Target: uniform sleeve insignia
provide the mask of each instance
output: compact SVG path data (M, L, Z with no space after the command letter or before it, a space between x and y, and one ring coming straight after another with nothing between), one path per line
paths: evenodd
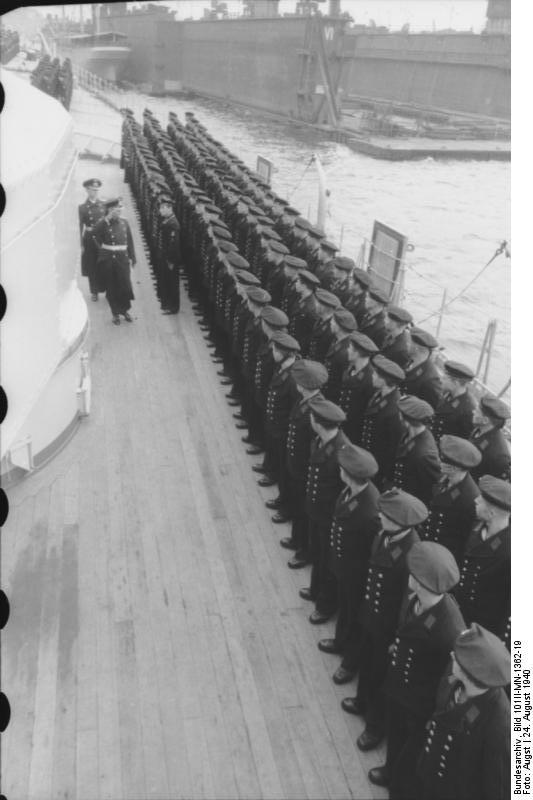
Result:
M490 542L490 546L493 551L495 551L499 548L501 544L501 540L499 536L495 536Z
M457 499L460 495L460 493L459 489L455 488L451 491L450 495L453 500Z
M428 616L424 622L424 627L428 629L429 631L435 625L436 621L436 617L432 614L428 615Z
M465 716L469 724L472 725L475 721L479 715L480 713L479 709L474 705L472 705L467 711Z
M391 558L395 561L397 561L400 556L402 555L402 551L401 547L397 546L395 548L391 549L390 554Z

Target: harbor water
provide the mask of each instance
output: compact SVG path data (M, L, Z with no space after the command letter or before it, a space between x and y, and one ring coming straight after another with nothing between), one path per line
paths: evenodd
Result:
M404 304L412 313L416 323L435 333L445 288L448 303L461 293L460 298L450 303L442 320L439 337L447 356L476 368L489 319L497 319L497 328L487 384L492 391L499 393L510 378L510 349L511 259L500 254L463 295L463 290L494 254L500 243L510 239L510 164L504 162L414 161L398 162L377 160L352 151L344 145L325 140L312 129L294 122L280 121L249 110L205 99L162 98L127 93L123 105L131 105L138 118L144 107L149 107L166 127L169 111L174 111L183 122L185 111L193 111L214 136L254 170L258 154L272 161L275 168L272 180L273 189L313 222L316 218L318 199L318 177L314 166L308 166L313 153L318 154L325 168L330 194L326 230L327 236L342 247L342 254L357 259L362 241L371 238L373 221L378 220L407 236L412 247L407 254ZM510 400L510 390L504 398Z

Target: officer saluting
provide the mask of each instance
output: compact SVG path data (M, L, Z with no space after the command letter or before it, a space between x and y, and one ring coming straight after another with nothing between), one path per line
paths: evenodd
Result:
M511 760L509 731L510 727L510 704L503 688L510 682L511 658L503 643L494 635L475 623L457 637L451 656L451 669L441 682L437 695L436 708L426 727L426 735L418 763L416 800L444 800L464 798L470 800L503 800L509 796L509 780Z
M103 185L100 179L88 179L82 183L88 194L86 201L78 207L82 253L81 258L81 272L83 276L88 277L92 301L97 301L99 292L105 291L104 277L99 269L98 258L99 254L98 245L94 238L94 226L106 215L104 204L98 197L98 189Z
M130 275L130 265L134 266L136 260L131 232L127 221L121 218L122 202L121 198L105 201L106 216L98 222L94 229L94 236L100 248L99 262L105 275L106 295L113 317L113 324L120 325L120 314L129 322L133 321L129 313L131 306L131 301L134 297Z
M395 639L389 650L389 664L383 688L388 704L388 736L386 765L369 770L370 782L383 786L390 785L390 800L410 798L414 795L414 775L418 754L424 738L426 722L434 708L438 685L445 671L450 652L458 636L465 628L465 623L455 599L448 593L459 581L459 572L455 559L445 547L433 542L417 542L407 554L410 595L401 614Z

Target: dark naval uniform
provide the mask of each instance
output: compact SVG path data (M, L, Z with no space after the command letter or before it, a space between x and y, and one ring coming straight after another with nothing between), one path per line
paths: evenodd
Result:
M182 262L180 242L180 227L176 217L172 214L161 222L161 243L163 260L160 287L162 308L178 312L180 305L179 268Z
M442 381L436 366L431 359L427 359L426 361L412 368L406 368L405 373L406 377L402 387L404 393L413 395L427 402L436 410L441 400L442 394Z
M88 278L90 291L93 296L106 290L105 277L100 268L99 255L99 247L94 235L94 229L96 225L105 215L105 208L103 202L97 198L94 202L88 199L78 207L82 251L81 260L81 272L83 276Z
M329 538L329 567L337 579L339 594L339 610L335 631L335 644L338 650L343 656L343 667L354 671L357 665L360 635L358 613L365 589L366 576L372 545L380 526L377 504L379 492L370 480L366 487L358 494L354 496L348 487L339 495L334 509Z
M374 538L367 574L365 590L359 614L362 634L359 649L359 679L357 691L357 702L366 717L366 727L373 734L380 738L384 733L386 714L382 696L380 691L388 668L388 650L396 630L401 606L408 582L408 570L405 557L413 545L420 540L415 528L411 528L406 534L399 537L383 532Z
M468 537L476 519L475 499L481 494L475 483L468 472L458 483L450 486L447 477L442 478L435 486L433 497L429 505L429 516L420 529L421 539L438 542L450 550L460 564Z
M501 429L497 428L493 428L483 433L477 429L473 431L470 437L470 441L479 449L482 455L482 459L479 465L472 470L472 475L476 480L485 475L490 475L510 481L511 477L511 458L509 446Z
M373 366L369 363L356 372L354 367L349 366L343 375L340 393L339 405L346 414L346 421L343 428L348 438L354 443L358 443L360 439L364 413L375 390L372 379Z
M436 410L431 427L432 432L436 441L438 443L442 435L449 434L461 437L467 439L471 435L474 425L473 421L475 405L471 396L468 391L454 398L448 392L444 395Z
M495 687L480 695L461 703L457 702L457 684L453 677L446 675L439 686L435 711L426 725L425 737L417 768L417 787L416 800L503 800L510 796L509 780L511 759L509 734L510 726L510 704L503 688Z
M108 219L104 218L99 221L94 229L94 236L100 247L99 263L105 276L106 296L113 315L123 314L131 308L131 301L134 297L130 275L130 260L133 266L136 261L133 241L129 225L125 219Z
M310 583L311 599L315 602L317 610L325 614L334 613L337 603L337 590L334 577L330 571L328 563L329 535L332 516L336 500L342 488L337 454L339 449L349 441L340 429L334 437L324 444L317 435L311 444L306 491L306 508L310 523L309 536L312 562L311 585Z
M324 360L324 364L328 371L328 381L323 391L325 397L335 403L339 403L342 381L342 377L349 364L349 359L347 353L350 341L349 336L338 341L333 342L326 353Z
M316 302L314 296L310 295L299 302L289 314L290 318L289 328L289 332L300 344L302 357L307 357L308 352L313 329L318 316L316 309Z
M467 541L463 558L460 564L461 576L460 581L454 592L467 623L477 622L500 638L504 639L510 611L511 597L511 532L509 526L490 538L482 539L486 529L481 521L473 529Z
M349 307L350 310L358 320L360 333L367 335L375 344L380 350L387 334L386 317L385 310L381 310L376 313L372 313L367 310L359 320L353 308Z
M291 375L291 365L287 366L282 362L275 370L270 383L266 400L265 417L265 429L266 453L264 464L265 470L276 478L279 484L279 493L284 502L289 501L288 492L286 458L286 446L290 412L299 396L294 380Z
M400 397L399 390L395 389L384 396L378 391L373 394L364 412L359 440L355 442L371 452L378 463L379 471L374 481L378 487L382 488L385 477L392 473L398 446L403 434L403 428L397 404Z
M409 338L408 334L405 330L394 336L388 333L384 337L380 350L380 354L399 365L402 369L406 368L410 360L410 355Z
M438 482L441 472L440 461L437 448L432 435L426 427L422 432L411 438L401 440L397 450L393 469L390 479L391 485L402 489L423 501L426 505L430 503L434 486Z
M383 689L390 702L390 708L387 762L391 776L390 797L403 799L413 797L414 775L418 755L425 734L425 724L432 712L435 704L437 688L445 671L456 639L466 626L458 605L452 595L444 594L437 604L416 614L417 598L413 595L402 615L389 659L389 665Z

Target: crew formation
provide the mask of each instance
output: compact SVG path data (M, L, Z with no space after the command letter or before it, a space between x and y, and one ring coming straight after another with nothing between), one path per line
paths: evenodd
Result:
M155 288L164 311L173 313L179 309L179 266L204 334L248 454L263 457L253 467L261 486L278 486L278 496L266 503L276 524L290 523L290 532L279 544L293 553L287 565L294 570L310 565L310 583L299 592L314 607L308 620L317 626L336 616L335 636L319 640L319 649L341 657L332 680L341 685L358 678L356 694L341 701L345 712L363 717L365 726L356 744L367 752L387 740L386 762L370 770L369 779L397 798L504 798L507 794L509 767L509 703L505 690L510 678L509 632L510 608L510 454L502 429L510 415L503 401L486 395L477 404L469 387L475 374L465 365L449 360L439 369L434 356L439 344L431 334L414 326L409 312L392 304L370 274L336 253L337 248L219 142L189 113L185 125L171 112L166 132L148 110L141 126L125 108L122 135L122 163L135 198L151 256Z

